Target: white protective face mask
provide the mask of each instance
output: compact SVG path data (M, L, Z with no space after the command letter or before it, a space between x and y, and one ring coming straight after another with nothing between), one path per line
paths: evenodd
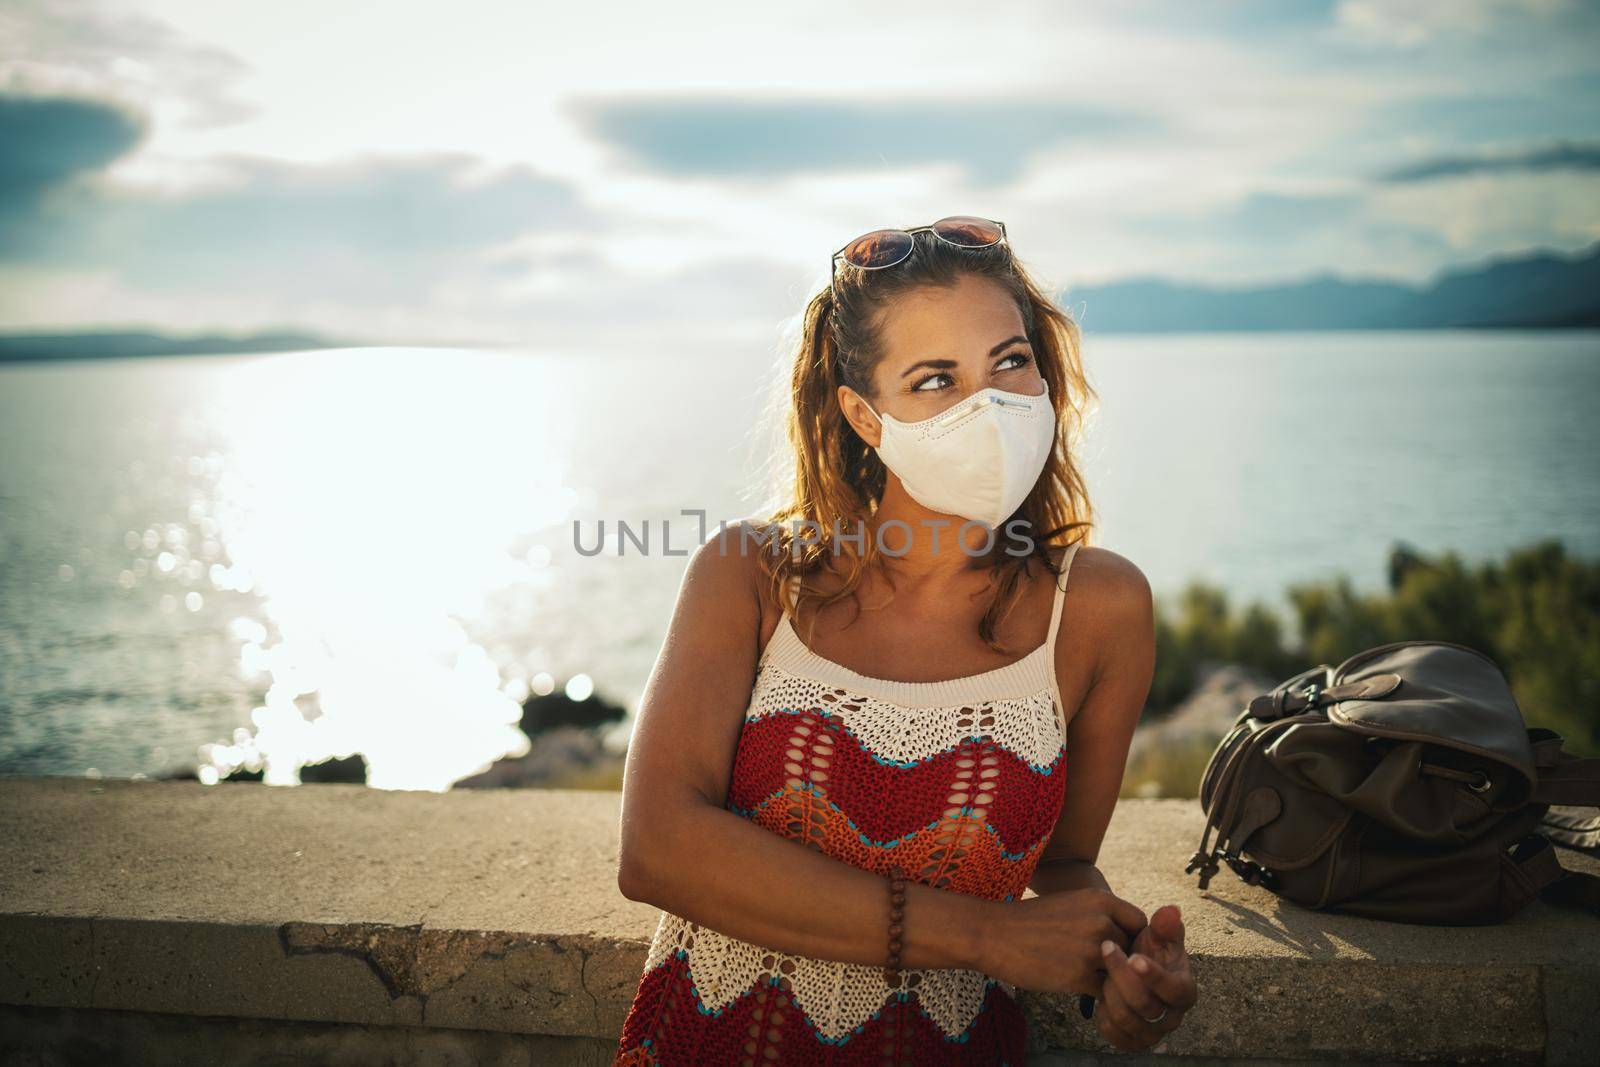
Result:
M984 522L996 530L1017 509L1034 487L1056 440L1056 417L1047 391L1031 397L991 387L978 391L935 417L908 423L874 411L883 429L877 452L887 468L897 476L915 501L935 511Z

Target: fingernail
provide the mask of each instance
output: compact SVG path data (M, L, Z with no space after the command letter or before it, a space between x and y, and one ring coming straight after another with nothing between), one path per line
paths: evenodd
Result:
M1134 969L1141 974L1148 974L1151 968L1150 964L1143 956L1136 956L1131 963Z
M1109 956L1114 952L1115 946L1113 942L1108 939L1102 942L1100 947L1103 955Z

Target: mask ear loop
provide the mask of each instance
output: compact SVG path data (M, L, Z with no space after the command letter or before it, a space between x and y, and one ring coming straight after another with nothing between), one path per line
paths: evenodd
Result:
M878 421L880 425L880 435L885 427L883 417L873 409L869 403L859 393L852 389L851 392L867 409Z

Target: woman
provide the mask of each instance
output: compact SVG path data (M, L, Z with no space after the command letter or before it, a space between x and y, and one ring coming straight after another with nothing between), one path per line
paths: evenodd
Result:
M1088 397L1076 325L1041 293L1012 255L1001 223L958 216L912 231L874 231L835 253L832 283L809 302L793 371L788 430L795 475L789 499L766 520L726 528L694 554L637 719L624 777L619 889L663 910L615 1058L618 1064L1023 1064L1027 1026L1015 998L1017 987L1092 996L1100 1033L1120 1049L1147 1049L1173 1030L1196 999L1177 908L1146 914L1113 894L1094 863L1120 787L1129 743L1153 677L1154 643L1150 589L1140 569L1112 551L1085 546L1091 512L1071 448Z

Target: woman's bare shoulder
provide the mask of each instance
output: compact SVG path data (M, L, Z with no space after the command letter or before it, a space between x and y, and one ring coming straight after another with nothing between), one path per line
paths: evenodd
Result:
M774 543L774 525L759 519L743 519L719 525L692 554L685 578L686 589L692 586L696 600L719 602L726 606L747 606L753 602L759 606L763 598L766 585L766 574L759 560L763 552L772 553Z
M1075 692L1079 713L1089 709L1089 717L1080 721L1116 721L1127 725L1137 721L1145 695L1141 691L1136 698L1119 693L1122 685L1148 688L1155 651L1154 609L1150 585L1141 568L1125 556L1106 548L1086 545L1076 552L1069 574L1062 626L1075 639L1057 643L1057 665L1064 694ZM1089 693L1102 691L1112 710L1102 714L1092 710ZM1106 678L1116 679L1118 684L1108 687L1099 684Z
M1068 589L1088 608L1097 612L1109 610L1121 614L1141 611L1148 607L1152 599L1151 587L1141 568L1130 559L1108 548L1085 545L1078 550L1073 560L1068 578Z
M1123 555L1105 547L1085 546L1078 551L1069 574L1067 611L1072 629L1093 666L1089 669L1094 677L1107 669L1122 667L1148 659L1153 653L1155 630L1153 595L1149 581L1139 566Z

